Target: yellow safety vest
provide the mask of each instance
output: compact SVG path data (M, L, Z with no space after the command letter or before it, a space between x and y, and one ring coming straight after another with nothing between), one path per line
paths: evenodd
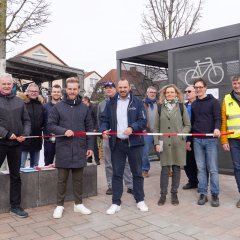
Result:
M229 93L228 95L226 95L224 99L226 108L227 124L227 132L232 132L232 131L236 132L236 131L240 132L240 108L238 104L232 97ZM228 135L228 138L236 138L240 137L240 133L236 133Z

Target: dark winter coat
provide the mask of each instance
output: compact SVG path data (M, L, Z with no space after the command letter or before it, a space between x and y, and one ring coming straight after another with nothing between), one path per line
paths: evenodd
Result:
M132 93L130 93L130 99L127 111L128 123L128 127L130 127L133 129L133 133L136 132L143 132L144 129L146 129L147 120L146 117L146 112L143 103L141 99L137 97L132 95ZM106 106L104 112L101 114L100 119L101 125L100 132L111 129L112 132L117 132L117 104L118 94L115 95L115 96L108 101L107 100ZM143 146L144 145L144 141L143 136L139 136L133 134L129 136L129 147L139 146ZM113 150L115 146L116 142L116 134L112 135L109 141L111 149Z
M31 131L30 135L33 136L42 136L43 122L43 98L40 96L35 100L28 98L28 96L24 94L19 94L18 92L18 96L23 99L31 121ZM42 148L42 138L31 138L33 139L28 139L23 143L22 147L22 151L30 152L31 151L40 151Z
M216 129L221 129L221 107L217 99L216 99L210 94L208 94L205 98L201 99L197 99L192 103L191 108L191 118L192 128L191 132L194 133L213 133L215 128Z
M91 111L86 105L82 103L80 95L77 100L68 100L65 95L63 100L55 105L49 112L47 129L48 131L57 135L63 135L67 130L71 130L74 132L93 132L93 127L91 115ZM92 136L81 136L79 137L60 137L56 138L56 160L55 165L59 168L81 168L86 166L86 150L93 150L94 140Z
M4 96L0 94L0 137L3 139L0 139L0 145L4 145L11 146L19 145L20 143L16 141L10 140L9 139L13 133L17 136L25 136L29 135L30 131L31 125L28 113L24 104L22 100L12 94L8 96Z

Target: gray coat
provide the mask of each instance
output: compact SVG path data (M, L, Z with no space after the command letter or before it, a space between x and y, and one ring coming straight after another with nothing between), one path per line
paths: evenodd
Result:
M158 112L156 115L154 132L161 133L190 133L191 125L185 104L183 107L183 117L181 114L180 109L178 103L169 114L168 109L162 104L160 118ZM180 136L154 136L154 145L159 144L159 140L163 140L163 152L160 153L161 165L164 166L171 166L173 165L182 166L186 165L186 137Z
M71 130L74 132L93 132L93 127L91 113L88 107L82 103L80 95L77 100L72 101L65 98L51 109L49 114L47 128L49 132L58 135L63 135L67 130ZM93 150L94 142L93 136L81 136L79 137L60 137L56 138L56 162L55 164L57 168L83 168L86 164L86 150Z

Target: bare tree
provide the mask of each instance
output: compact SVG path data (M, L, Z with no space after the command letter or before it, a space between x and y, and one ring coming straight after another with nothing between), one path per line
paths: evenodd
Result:
M25 37L27 37L35 33L39 33L42 28L48 23L50 22L49 19L50 13L49 8L50 4L45 0L0 0L0 71L5 71L6 46L7 40L15 44L23 43Z
M142 39L143 43L150 43L158 41L163 40L169 39L181 36L196 32L198 29L198 23L201 17L201 13L203 2L203 0L149 0L146 6L147 12L143 14L143 21L142 26L145 31L142 35Z

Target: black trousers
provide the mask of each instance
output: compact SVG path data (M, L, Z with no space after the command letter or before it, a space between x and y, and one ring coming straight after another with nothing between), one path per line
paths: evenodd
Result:
M189 184L194 185L192 186L197 186L198 184L198 180L197 176L198 172L195 158L194 153L193 147L193 143L191 143L192 150L191 151L187 151L186 158L186 166L184 166L184 168L186 175L187 175Z
M12 208L19 207L20 207L21 201L21 181L20 174L21 154L21 146L0 146L0 167L1 167L6 157L7 157L10 175L10 204Z
M45 166L49 166L48 165L53 163L55 155L55 147L56 143L53 143L48 140L44 140L44 158Z

